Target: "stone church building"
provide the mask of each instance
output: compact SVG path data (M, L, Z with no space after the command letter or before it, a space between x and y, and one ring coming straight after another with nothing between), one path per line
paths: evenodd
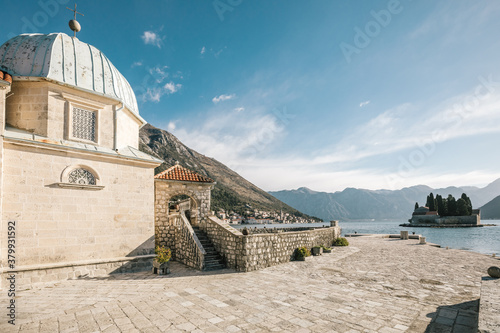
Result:
M154 171L163 161L138 150L140 128L147 122L140 116L135 95L129 83L104 54L93 46L63 33L46 34L23 34L9 40L0 47L0 288L4 288L10 274L16 274L16 284L21 287L69 279L102 276L109 274L150 269L156 244L171 247L173 259L200 270L231 268L241 271L250 271L290 261L297 247L311 247L330 243L341 234L338 226L317 230L259 235L245 235L210 214L210 192L216 181L176 165L155 176Z
M64 33L47 34L25 34L12 38L0 47L0 253L1 272L4 277L7 271L17 273L18 285L109 273L115 270L138 267L142 261L149 263L154 250L154 170L162 161L138 150L139 130L146 122L140 115L135 95L129 83L100 50Z

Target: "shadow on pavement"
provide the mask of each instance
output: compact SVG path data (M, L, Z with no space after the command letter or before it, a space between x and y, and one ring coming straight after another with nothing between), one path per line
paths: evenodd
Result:
M172 279L178 278L200 276L222 275L229 274L240 274L233 269L226 269L210 271L200 271L175 261L171 261L169 265L171 273L166 275L159 275L153 274L151 269L134 272L125 272L115 271L106 276L97 277L83 276L79 277L78 280L143 280Z
M476 300L462 303L448 306L439 306L436 312L430 313L426 316L432 318L431 323L427 326L426 333L474 333L478 331L478 323L479 299Z

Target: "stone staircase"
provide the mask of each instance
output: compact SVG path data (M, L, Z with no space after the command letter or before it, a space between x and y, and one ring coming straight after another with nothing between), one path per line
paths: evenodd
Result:
M207 271L218 270L226 268L223 259L220 255L216 250L211 241L206 234L206 233L197 227L192 227L195 233L206 252L204 262L204 270Z

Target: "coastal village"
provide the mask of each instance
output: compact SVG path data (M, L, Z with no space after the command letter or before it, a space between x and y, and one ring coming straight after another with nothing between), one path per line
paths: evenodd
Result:
M247 209L244 215L241 215L232 211L227 212L224 210L219 210L216 215L224 222L235 225L244 224L302 224L319 222L317 220L296 216L289 213L285 213L282 211L278 212L274 211L267 211L256 209L252 209L250 205L247 205Z

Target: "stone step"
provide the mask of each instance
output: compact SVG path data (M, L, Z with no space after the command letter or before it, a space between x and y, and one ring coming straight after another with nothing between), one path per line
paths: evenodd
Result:
M201 230L197 227L192 227L198 239L206 252L205 257L204 266L204 270L209 271L218 270L226 268L223 262L223 259L217 251L213 245L209 237Z

